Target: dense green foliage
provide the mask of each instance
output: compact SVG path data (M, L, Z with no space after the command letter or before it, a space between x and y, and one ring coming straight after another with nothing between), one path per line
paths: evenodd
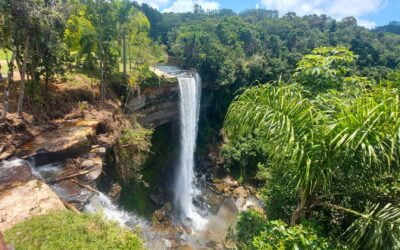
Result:
M225 126L229 139L241 141L242 136L255 135L269 159L261 165L259 176L265 178L264 194L267 205L267 213L271 212L273 217L285 220L295 225L304 219L313 218L340 235L346 231L348 243L358 249L395 249L399 248L400 208L396 189L388 190L387 187L396 182L399 173L400 141L400 94L398 89L377 85L357 76L339 77L347 75L349 68L337 62L351 63L353 56L348 58L349 52L342 48L318 48L310 55L305 56L298 65L295 75L306 75L299 80L300 84L286 84L280 83L276 86L268 84L248 89L233 102L227 116ZM316 58L322 62L328 59L329 64L318 63L316 68L310 59L321 51L328 52ZM330 76L331 72L336 84L331 84ZM335 56L336 60L329 60L330 56ZM291 209L290 221L288 213ZM271 207L276 209L268 211ZM277 190L281 192L270 192Z
M291 227L282 221L276 220L271 221L254 211L250 211L242 212L239 217L234 230L229 232L228 239L234 239L239 249L261 249L265 250L298 249L316 249L320 250L331 249L339 249L339 246L335 246L326 239L318 234L318 230L309 223L305 223Z
M148 17L152 25L152 36L166 43L171 54L178 57L183 66L196 68L201 74L204 79L216 84L229 84L238 83L242 85L257 81L265 82L278 79L280 75L287 80L291 77L296 65L303 55L310 53L314 48L322 46L345 46L359 56L357 63L357 71L377 79L385 74L399 64L400 42L400 37L391 33L373 32L357 25L357 21L351 17L338 21L323 15L313 15L298 17L293 12L279 18L276 12L265 10L252 10L237 14L225 10L209 13L190 13L180 14L168 13L158 17L146 7Z
M129 99L130 88L141 84L151 75L149 67L164 58L164 47L149 37L150 24L146 16L135 7L133 3L121 0L107 1L77 1L73 0L63 1L29 0L5 0L0 2L0 49L9 52L6 59L8 64L14 54L16 65L20 73L21 84L18 107L18 114L22 113L25 90L25 83L39 91L27 96L33 99L33 104L44 99L36 97L45 95L48 90L50 81L58 74L63 74L68 71L83 70L93 77L100 78L100 97L105 98L108 87L113 87L119 95ZM42 79L47 84L41 85ZM13 84L11 78L9 84Z
M125 183L133 180L140 181L141 179L141 169L146 161L147 157L150 152L152 131L150 130L139 127L134 128L126 127L122 131L117 144L116 150L117 160L116 165L119 177Z
M141 239L134 233L122 228L114 222L105 221L101 215L96 215L82 214L78 215L71 212L57 212L42 216L38 216L17 225L5 232L5 240L17 250L38 249L131 249L143 249L143 244Z

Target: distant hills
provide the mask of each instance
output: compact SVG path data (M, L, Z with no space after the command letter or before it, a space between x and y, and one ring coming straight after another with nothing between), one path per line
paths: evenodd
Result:
M375 27L375 31L390 32L395 34L399 34L400 36L400 21L391 21L388 25L380 26L376 28Z

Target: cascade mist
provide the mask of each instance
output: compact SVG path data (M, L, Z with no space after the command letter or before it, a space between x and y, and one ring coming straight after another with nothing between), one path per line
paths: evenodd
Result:
M204 225L205 221L197 211L193 203L193 199L199 192L195 185L195 166L194 155L196 148L196 144L200 109L201 87L201 77L197 74L193 75L185 74L178 77L180 92L180 129L181 133L180 138L180 152L178 169L175 186L175 201L180 210L180 215L182 220L190 219L195 228L200 228Z

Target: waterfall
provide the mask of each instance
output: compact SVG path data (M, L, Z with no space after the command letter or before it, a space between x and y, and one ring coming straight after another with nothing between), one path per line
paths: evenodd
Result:
M180 92L180 125L181 123L180 151L178 171L175 188L175 196L176 204L180 210L180 215L182 220L190 219L193 226L199 229L205 224L205 220L196 210L196 208L193 203L193 198L199 194L199 190L195 187L194 156L196 145L200 107L201 87L201 79L198 74L194 75L184 74L178 76Z

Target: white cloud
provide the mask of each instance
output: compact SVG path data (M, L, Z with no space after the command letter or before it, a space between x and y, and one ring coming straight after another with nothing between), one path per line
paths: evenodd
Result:
M327 15L338 19L349 16L353 16L357 18L376 11L383 7L387 0L261 0L262 4L268 9L275 9L279 10L282 15L290 11L295 12L299 15L314 14L327 14ZM359 19L359 24L370 28L374 23L367 20Z
M376 27L376 23L372 21L361 19L357 19L357 21L358 25L362 26L366 28L371 29Z
M193 0L175 0L170 7L163 10L163 12L172 12L179 13L188 12L192 12L195 4ZM199 0L197 2L198 6L199 5L205 10L214 10L219 8L219 3L215 1Z
M137 0L137 2L141 4L144 3L145 3L149 5L154 8L159 9L169 3L172 0Z

